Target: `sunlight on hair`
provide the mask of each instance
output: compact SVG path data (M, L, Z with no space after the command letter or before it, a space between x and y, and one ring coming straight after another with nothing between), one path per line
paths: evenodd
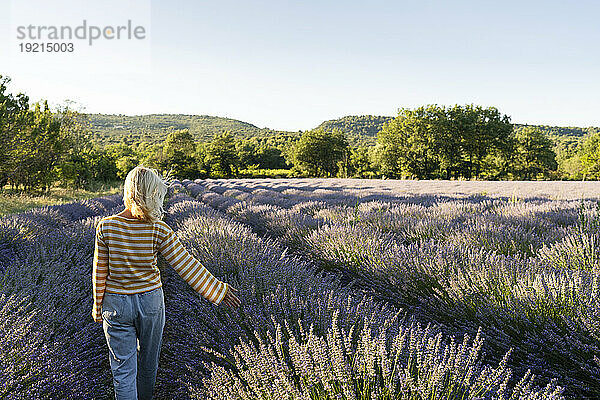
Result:
M126 207L130 209L133 216L139 219L150 222L155 222L161 219L164 213L163 204L164 199L167 192L168 182L168 176L165 178L161 177L155 169L149 168L139 165L130 171L125 179L123 200Z

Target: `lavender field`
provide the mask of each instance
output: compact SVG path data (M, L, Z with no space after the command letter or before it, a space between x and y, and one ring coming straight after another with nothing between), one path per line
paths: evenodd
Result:
M174 181L170 188L165 217L189 250L218 277L239 288L240 308L216 307L198 296L161 258L159 262L164 288L167 318L155 393L157 399L547 399L600 398L600 227L599 184L591 182L416 182L292 179ZM95 227L100 218L124 209L119 195L12 214L0 219L0 399L113 399L108 353L101 325L91 320L91 274Z

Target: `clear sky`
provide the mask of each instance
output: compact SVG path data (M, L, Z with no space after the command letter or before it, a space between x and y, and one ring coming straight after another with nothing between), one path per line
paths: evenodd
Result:
M26 92L32 100L47 99L54 104L70 99L79 102L89 112L128 114L168 113L201 114L235 118L263 127L291 131L311 129L324 120L350 115L396 115L398 107L413 107L433 103L446 105L471 103L495 107L512 117L512 122L566 126L600 126L600 30L598 1L484 1L312 1L119 1L85 2L80 1L0 0L4 12L0 12L0 74L12 77L11 90ZM77 54L53 54L53 58L17 53L16 24L80 24L83 17L92 23L107 24L128 19L146 25L147 40L119 47L110 43L80 46Z

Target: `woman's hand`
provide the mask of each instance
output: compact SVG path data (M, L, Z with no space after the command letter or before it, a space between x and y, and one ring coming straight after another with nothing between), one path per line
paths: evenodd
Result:
M222 302L223 303L231 307L238 307L241 303L239 299L234 293L234 292L238 292L238 289L237 289L233 287L229 284L227 284L228 289Z

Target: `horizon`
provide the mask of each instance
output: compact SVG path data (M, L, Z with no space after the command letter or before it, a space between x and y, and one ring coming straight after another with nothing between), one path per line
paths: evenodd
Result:
M500 5L472 1L407 3L380 1L366 5L356 2L309 2L286 4L266 1L254 4L233 1L218 3L183 2L177 9L160 1L134 0L125 3L111 0L98 4L83 4L70 0L52 2L1 0L9 12L0 14L0 55L0 73L11 78L10 92L27 94L33 102L46 99L53 108L71 99L88 114L135 115L168 114L217 116L247 122L261 128L292 132L310 130L324 121L355 115L396 116L399 107L413 108L428 104L474 104L496 108L519 124L567 127L599 127L600 83L596 77L600 64L600 55L589 51L600 37L600 29L594 21L600 5L588 0L569 5L557 1L505 2ZM84 21L100 27L130 21L145 28L144 40L132 41L98 40L91 45L79 45L73 54L26 54L18 51L18 26L79 25Z

